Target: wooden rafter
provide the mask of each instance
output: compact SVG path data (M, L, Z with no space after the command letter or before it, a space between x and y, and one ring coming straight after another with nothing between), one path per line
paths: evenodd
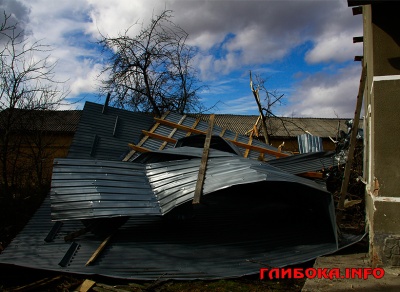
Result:
M252 150L258 152L262 153L266 153L272 155L276 157L285 157L289 156L289 154L283 153L276 151L268 149L253 145L249 145L244 143L233 140L227 139L239 147Z
M290 155L285 153L264 148L259 146L252 145L251 142L248 144L241 142L237 141L238 133L233 140L224 138L237 146L245 149L250 151L250 150L265 154L268 154L277 157L286 157ZM155 118L158 125L162 124L171 127L175 129L179 129L190 133L199 134L206 134L206 131L201 130L179 124L163 119ZM176 139L169 137L153 133L149 134L154 138L158 139L172 143L176 143ZM145 148L141 148L140 145L135 146L132 144L128 144L131 148L137 151L144 150L143 152L148 152L149 150Z
M173 134L179 129L179 130L187 131L186 137L193 133L196 134L205 134L207 139L207 134L212 136L212 127L211 132L209 127L207 131L203 131L195 128L200 120L197 119L191 127L185 126L179 123L175 123L161 118L155 118L158 126L162 124L173 128L170 134L166 136L160 134L154 133L155 128L153 127L153 131L142 131L146 139L150 138L149 137L163 141L163 146L165 142L174 144L178 141L176 139L172 138ZM237 141L239 135L237 132L234 139L223 138L239 147L246 149L243 157L248 157L250 150L260 153L258 159L264 162L264 155L267 154L277 157L277 158L290 156L290 154L280 152L258 146L252 145L252 138L250 135L248 143L245 143ZM150 152L151 150L146 148L142 146L132 144L128 144L132 151L139 152ZM307 172L305 173L299 174L299 176L311 178L322 178L322 174L317 172ZM226 129L224 128L221 132L219 136L223 137L224 133ZM179 121L183 122L184 118Z
M132 151L144 153L142 152L151 152L151 150L143 147L142 146L138 146L131 143L129 143L128 145L131 149L132 147Z

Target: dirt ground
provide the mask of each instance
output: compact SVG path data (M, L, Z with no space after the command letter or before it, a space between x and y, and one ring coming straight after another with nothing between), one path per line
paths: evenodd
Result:
M351 278L339 278L329 279L321 278L307 279L303 287L302 292L337 291L391 291L395 292L400 291L400 269L384 269L384 273L382 278L369 275L365 279L357 277ZM314 268L318 269L325 268L330 269L334 267L340 269L341 275L345 275L345 269L352 268L361 269L367 269L371 268L369 259L368 252L353 251L353 252L346 254L340 254L321 257L315 261Z
M225 279L209 281L202 281L198 280L190 281L174 281L170 280L149 282L114 279L96 276L85 277L81 275L72 275L41 271L15 267L4 267L0 266L0 291L95 291L116 291L120 292L127 291L193 291L256 291L301 291L306 279L266 280L260 280L258 275L244 277L232 279Z

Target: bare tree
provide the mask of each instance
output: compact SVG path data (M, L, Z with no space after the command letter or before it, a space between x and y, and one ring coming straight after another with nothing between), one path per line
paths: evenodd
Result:
M24 37L24 32L17 24L9 24L11 17L4 12L4 20L0 27L0 111L0 152L1 182L3 194L6 198L11 195L10 189L20 184L18 180L23 172L33 172L22 168L27 165L21 161L21 148L23 144L30 143L24 135L37 124L33 112L51 109L55 109L65 97L67 92L63 87L63 82L56 82L54 74L56 63L50 61L50 54L51 48L38 42L32 42ZM25 152L27 156L31 154Z
M134 37L129 37L130 28L117 37L102 36L99 43L110 56L108 64L104 67L102 74L108 76L103 80L102 93L112 93L112 99L117 106L130 108L134 110L153 113L157 116L161 116L164 112L169 110L181 113L199 110L202 106L197 96L197 91L203 86L198 86L197 72L191 65L192 60L196 53L195 49L186 44L188 34L181 28L171 21L171 10L165 10L160 15L153 17L150 24L146 27L142 26L140 32Z
M269 144L269 136L268 129L271 126L267 124L272 116L275 116L272 111L272 108L278 103L280 104L284 94L278 95L276 90L272 91L267 90L265 84L265 80L258 74L255 75L255 82L253 83L252 75L250 70L250 87L252 91L259 109L261 120L264 138L266 143ZM260 94L265 96L263 101L261 101Z

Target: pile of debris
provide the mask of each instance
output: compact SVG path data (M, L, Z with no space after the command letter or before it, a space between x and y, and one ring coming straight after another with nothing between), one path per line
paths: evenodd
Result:
M86 103L68 158L55 160L50 194L25 228L0 256L0 263L78 274L103 275L116 278L143 280L168 279L180 280L229 278L258 274L260 268L285 266L307 262L319 256L331 253L360 240L365 234L344 234L339 239L336 223L334 198L326 187L323 170L339 168L346 162L339 153L323 151L293 155L258 141L215 126L211 115L209 123L173 113L167 113L159 119L111 108L105 108L93 103ZM140 138L136 143L126 142L129 125L144 125L148 122L148 127L137 133L130 133ZM116 151L113 145L131 148Z

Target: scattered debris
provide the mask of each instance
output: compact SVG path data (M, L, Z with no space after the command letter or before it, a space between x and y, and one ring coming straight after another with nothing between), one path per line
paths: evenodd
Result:
M97 140L86 147L73 147L75 158L55 159L51 193L30 222L0 257L1 263L79 274L94 274L126 279L156 280L220 279L257 274L262 265L278 267L306 262L339 249L360 240L365 234L351 234L338 238L335 221L335 201L331 193L326 190L324 178L336 169L339 174L344 163L335 152L316 152L294 155L251 138L239 135L196 119L167 112L162 118L156 119L149 131L142 129L143 138L136 144L130 143L131 150L123 155L120 161L96 159L97 147L104 147L102 135ZM119 126L115 122L109 133L115 144L118 140ZM64 223L55 228L52 220ZM46 240L51 230L55 230L50 239ZM352 210L362 204L353 204Z

